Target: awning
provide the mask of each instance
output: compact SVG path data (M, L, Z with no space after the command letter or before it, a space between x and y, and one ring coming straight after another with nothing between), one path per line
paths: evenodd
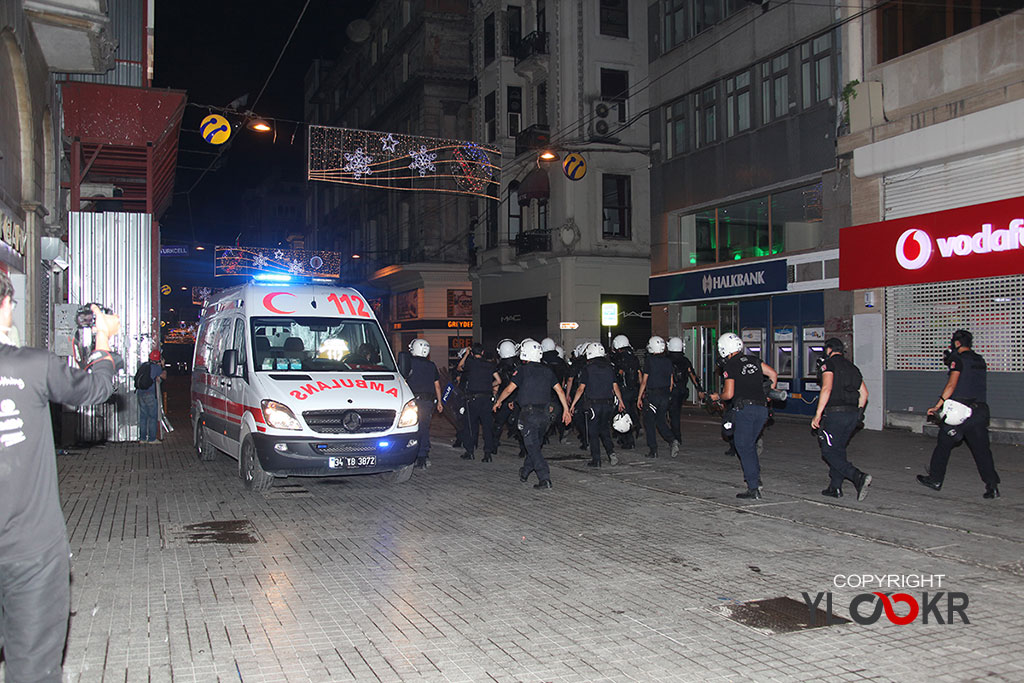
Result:
M535 199L545 203L549 198L550 194L550 187L548 175L546 170L538 167L531 171L523 180L520 184L518 190L518 196L520 205L528 204Z

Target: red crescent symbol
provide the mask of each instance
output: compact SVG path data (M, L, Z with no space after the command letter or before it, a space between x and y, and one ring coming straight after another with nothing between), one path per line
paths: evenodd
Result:
M277 308L273 305L273 300L275 296L283 295L294 296L294 294L287 292L273 292L266 295L263 299L263 304L266 309L273 313L285 315L293 313L295 311L284 311Z

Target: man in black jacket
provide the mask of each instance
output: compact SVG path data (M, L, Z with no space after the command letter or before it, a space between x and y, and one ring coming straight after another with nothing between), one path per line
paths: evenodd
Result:
M0 271L0 601L0 646L4 651L7 681L60 681L62 656L66 638L70 604L69 575L70 571L69 552L65 523L59 500L55 454L49 404L92 405L104 402L112 393L117 360L110 351L109 340L119 329L119 320L94 306L96 351L89 356L84 369L72 368L62 359L45 350L13 346L9 337L15 304L13 287L8 276Z

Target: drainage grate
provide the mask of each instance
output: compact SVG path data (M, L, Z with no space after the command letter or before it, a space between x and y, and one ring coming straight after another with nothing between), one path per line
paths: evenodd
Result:
M830 613L815 607L812 626L811 610L805 601L784 597L779 597L736 604L723 605L719 608L726 617L738 623L769 634L781 634L852 622L848 619Z
M179 527L169 527L161 529L164 548L178 545L183 542L187 544L229 544L234 545L259 543L261 539L253 524L248 520L217 520L190 524Z

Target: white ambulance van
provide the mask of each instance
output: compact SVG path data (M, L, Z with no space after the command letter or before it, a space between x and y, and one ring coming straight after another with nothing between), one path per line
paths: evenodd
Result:
M293 475L322 476L379 473L393 482L406 481L411 475L417 449L416 433L418 417L412 392L396 368L395 360L370 306L356 290L323 285L255 283L223 291L205 305L197 335L191 386L191 412L195 447L200 460L211 460L219 450L239 460L239 474L248 489L266 490L275 478Z

